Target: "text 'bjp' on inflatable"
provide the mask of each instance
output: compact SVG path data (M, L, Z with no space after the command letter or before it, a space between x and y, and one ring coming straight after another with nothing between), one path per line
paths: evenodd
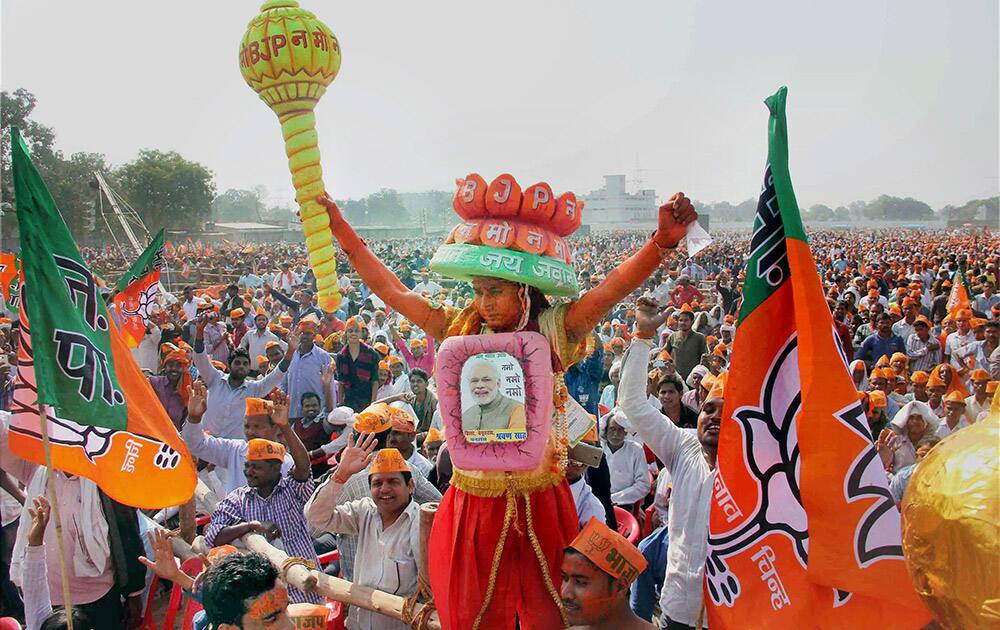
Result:
M262 5L260 13L250 21L240 44L239 61L242 75L246 82L275 113L279 119L309 254L309 261L317 281L319 305L325 312L335 312L342 299L337 282L335 254L327 211L315 201L324 191L314 112L315 106L339 71L341 60L339 42L327 26L293 0L271 0Z

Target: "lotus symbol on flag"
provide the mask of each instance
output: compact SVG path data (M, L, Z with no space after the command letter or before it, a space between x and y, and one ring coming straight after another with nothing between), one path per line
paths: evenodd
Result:
M733 414L742 433L747 466L759 486L758 506L723 534L709 537L709 552L706 564L706 574L709 593L716 605L732 606L740 593L739 579L728 567L725 558L752 548L772 534L784 535L790 539L797 558L804 569L808 561L808 521L800 493L800 456L796 431L796 420L802 406L798 366L797 337L793 334L777 354L764 382L759 406L746 406L736 409ZM861 405L857 402L836 414L837 419L865 438L869 446L860 451L845 482L845 494L848 501L875 498L855 532L856 560L861 567L884 557L901 557L903 551L898 543L898 517L891 494L873 481L880 475L884 477ZM850 595L839 590L834 599L840 606Z

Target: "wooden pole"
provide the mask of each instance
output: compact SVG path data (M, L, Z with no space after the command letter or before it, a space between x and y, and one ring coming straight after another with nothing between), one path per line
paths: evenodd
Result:
M306 592L314 591L328 598L401 620L403 615L404 598L368 587L358 585L342 579L329 576L317 570L310 570L300 564L289 568L285 576L286 583ZM280 571L288 557L286 553L271 546L264 537L258 534L249 534L243 538L246 547L265 556ZM426 630L440 630L440 623L436 610L429 617ZM419 612L423 605L418 603L414 612Z
M429 540L433 523L439 504L438 502L431 502L420 505L419 514L419 535L420 553L418 566L419 578L421 583L429 585L429 568L428 558Z
M54 519L62 582L63 600L67 623L67 630L73 630L73 615L71 598L70 594L68 569L65 554L65 547L62 532L62 524L59 503L55 485L55 471L52 465L51 448L48 432L48 423L49 405L39 405L40 412L39 417L43 444L45 463L47 470L47 489Z

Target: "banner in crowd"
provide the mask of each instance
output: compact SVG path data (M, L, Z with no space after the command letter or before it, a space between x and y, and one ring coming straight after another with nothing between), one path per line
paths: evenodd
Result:
M710 628L890 627L916 629L931 619L909 582L902 551L899 513L895 505L862 408L836 340L836 333L804 230L788 172L785 109L786 88L766 100L770 112L768 161L750 245L739 331L734 343L730 373L740 375L728 381L712 502L705 590Z
M191 456L155 394L134 361L124 340L111 320L92 273L88 270L42 179L31 162L28 151L16 128L12 128L12 161L16 209L20 227L24 279L20 305L19 360L12 401L9 446L16 455L40 464L45 462L41 428L42 413L46 419L54 468L94 480L108 495L122 503L142 508L160 508L184 503L192 496L197 479Z
M137 347L146 333L146 328L150 321L150 307L155 304L160 285L159 281L164 259L164 230L161 229L149 245L129 268L118 280L116 286L117 292L114 298L114 304L121 333L130 349Z
M952 284L946 306L946 311L954 317L956 313L960 309L969 309L971 304L970 293L967 280L964 274L961 270L956 270L951 281Z

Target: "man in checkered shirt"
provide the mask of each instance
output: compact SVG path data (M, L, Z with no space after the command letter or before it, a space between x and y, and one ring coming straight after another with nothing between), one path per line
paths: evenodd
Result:
M244 472L248 485L237 489L220 501L205 532L206 542L213 547L227 544L250 533L262 534L277 547L282 549L291 557L299 557L318 562L312 539L307 529L304 507L314 490L308 451L288 424L288 397L277 393L271 416L274 424L278 426L294 462L294 466L287 475L282 475L281 468L286 448L277 442L257 438L249 441ZM289 587L289 598L294 602L322 603L323 599L316 594Z

